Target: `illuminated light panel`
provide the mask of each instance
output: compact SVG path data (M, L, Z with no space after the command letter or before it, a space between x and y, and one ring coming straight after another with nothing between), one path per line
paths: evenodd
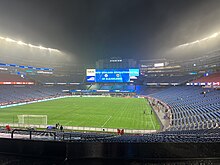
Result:
M201 42L204 41L218 37L220 33L218 32L216 33L215 33L208 37L202 38L204 39L194 41L189 43L183 44L176 47L177 48L188 46L196 44Z
M14 40L9 38L5 38L6 41L9 42L17 42Z
M47 50L49 48L47 48L40 46L38 47L43 50Z
M16 42L20 45L27 45L27 44L21 41Z
M218 36L220 34L218 33L214 33L214 34L210 36L210 38L214 38Z
M45 50L52 52L52 51L56 52L61 53L61 51L57 49L42 47L44 46L38 46L30 44L25 43L21 41L17 41L7 37L7 38L0 36L1 41L2 40L5 40L7 42L17 43L18 45L29 46L29 47L38 49Z

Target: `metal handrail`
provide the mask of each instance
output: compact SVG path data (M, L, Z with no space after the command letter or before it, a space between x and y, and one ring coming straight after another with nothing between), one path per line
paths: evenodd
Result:
M57 136L56 132L46 131L41 131L33 130L19 129L14 129L11 133L11 136L12 140L14 137L14 133L17 132L25 132L29 133L30 137L29 135L30 138L28 139L32 139L32 133L50 133L54 135L54 140L56 140L56 136Z

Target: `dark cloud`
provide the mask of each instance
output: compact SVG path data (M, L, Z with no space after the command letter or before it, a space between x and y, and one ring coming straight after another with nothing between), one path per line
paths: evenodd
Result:
M124 58L149 59L162 57L166 56L166 52L177 45L192 41L212 33L213 32L220 30L220 22L218 18L220 14L219 8L220 4L220 0L108 0L39 0L0 0L0 33L5 36L8 36L26 41L31 43L59 49L69 53L81 61L90 62L102 58L116 56L120 56Z

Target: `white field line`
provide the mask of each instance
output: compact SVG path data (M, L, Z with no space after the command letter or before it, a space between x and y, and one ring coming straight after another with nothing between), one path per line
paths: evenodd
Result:
M152 116L150 116L151 122L153 125L154 130L155 128L155 126L153 121L152 120Z
M107 122L113 117L111 116L110 116L101 127L104 127Z
M19 106L29 104L41 102L50 101L58 99L68 98L73 97L81 97L79 96L62 96L58 97L48 98L45 99L32 101L19 103L6 105L2 106L0 106L0 108L6 108L15 106ZM81 96L84 97L110 97L108 96L94 96L91 95L87 96Z
M65 123L65 125L67 125L73 121L67 121L69 122Z

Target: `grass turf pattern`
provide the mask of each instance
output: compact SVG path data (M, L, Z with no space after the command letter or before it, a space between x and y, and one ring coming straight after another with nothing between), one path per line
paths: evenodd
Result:
M58 123L65 126L96 127L111 128L136 129L157 130L161 128L154 113L151 115L151 108L148 103L146 99L142 98L131 98L109 97L74 97L72 98L65 98L56 100L37 103L7 108L1 109L0 112L0 123L18 123L17 115L47 115L48 119L48 125L54 125Z

